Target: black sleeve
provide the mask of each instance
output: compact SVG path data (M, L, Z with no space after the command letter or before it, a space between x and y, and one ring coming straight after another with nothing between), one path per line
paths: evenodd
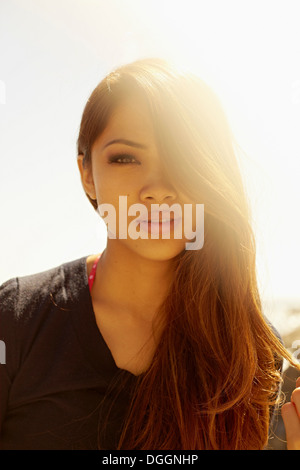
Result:
M17 338L18 334L18 329L16 324L16 320L18 316L18 278L14 278L7 281L0 286L0 332L1 348L0 381L0 434L5 416L11 384L17 371L20 354L20 344Z

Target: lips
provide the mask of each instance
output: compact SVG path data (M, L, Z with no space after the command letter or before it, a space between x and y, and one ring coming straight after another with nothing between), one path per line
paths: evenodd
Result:
M138 222L145 222L152 223L150 222L158 224L159 223L166 223L174 221L174 218L169 218L171 219L159 219L161 220L154 219L138 220Z
M148 219L143 221L139 221L140 231L150 234L154 236L165 235L172 237L173 230L175 230L181 222L182 220L180 217L175 219L162 219L159 221L155 221L152 219Z
M146 222L150 223L150 222L158 224L159 223L166 223L170 222L174 220L174 216L173 215L171 216L170 212L164 211L161 211L157 212L151 212L151 217L150 217L147 219L138 219L137 222L141 222L145 223Z

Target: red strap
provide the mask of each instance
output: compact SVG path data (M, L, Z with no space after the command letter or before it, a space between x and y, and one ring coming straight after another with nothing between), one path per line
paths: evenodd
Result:
M89 287L90 291L91 291L94 281L96 273L97 264L100 258L102 253L97 257L97 258L93 265L93 266L91 270L88 281L89 285Z

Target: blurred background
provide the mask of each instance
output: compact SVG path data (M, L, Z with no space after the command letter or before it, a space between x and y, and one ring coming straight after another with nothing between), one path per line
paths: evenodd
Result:
M115 67L136 59L151 56L166 58L195 72L213 88L221 99L237 141L243 150L239 158L252 209L257 245L257 274L265 312L278 330L295 357L300 358L300 289L299 285L300 239L299 207L300 201L300 37L298 0L205 0L0 0L0 127L1 148L0 195L1 207L0 284L12 277L40 272L71 260L103 250L106 243L105 226L88 201L81 186L76 160L76 141L82 112L89 95L102 78Z

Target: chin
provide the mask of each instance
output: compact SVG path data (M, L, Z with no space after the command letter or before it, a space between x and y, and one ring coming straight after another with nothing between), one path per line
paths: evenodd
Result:
M130 240L130 247L128 243L128 248L129 248L138 255L146 259L158 261L165 261L173 259L185 250L185 242L182 240L175 240L153 239L145 240L139 239L137 240Z

